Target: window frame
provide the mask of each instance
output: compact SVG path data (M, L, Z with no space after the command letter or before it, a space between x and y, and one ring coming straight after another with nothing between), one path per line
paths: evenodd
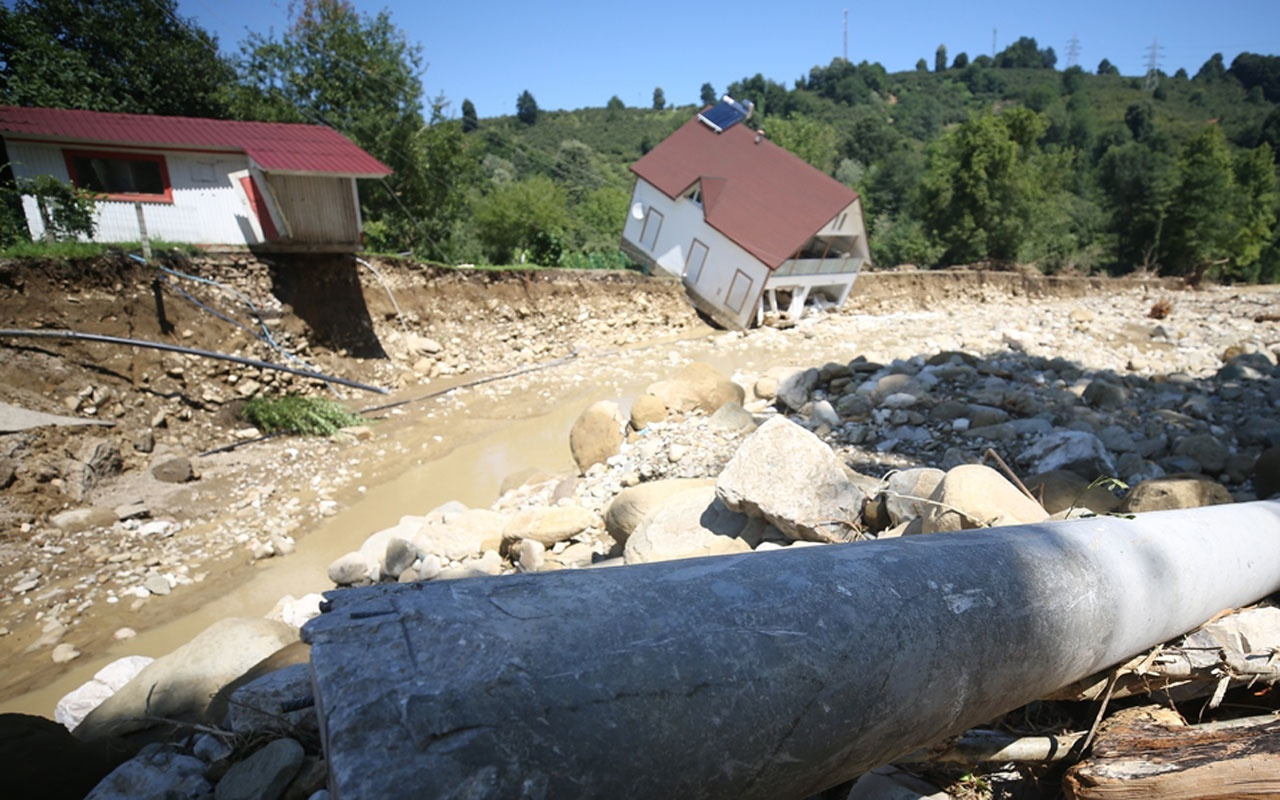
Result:
M657 242L660 235L661 228L664 221L664 216L661 212L651 206L647 211L640 235L640 245L652 252L656 249ZM650 229L650 223L654 221L656 217L656 225L653 229L653 234L651 240L647 235Z
M173 189L165 157L161 154L99 150L73 149L63 149L62 153L71 183L82 190L94 192L100 199L112 201L174 204ZM74 160L80 158L96 158L123 161L154 163L158 166L160 179L164 189L163 193L117 192L98 192L84 185L75 166Z

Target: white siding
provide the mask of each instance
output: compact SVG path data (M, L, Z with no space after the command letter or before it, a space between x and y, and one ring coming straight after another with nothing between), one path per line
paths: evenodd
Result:
M203 154L164 152L164 156L173 194L173 203L144 202L142 206L149 236L154 239L203 244L245 245L258 243L247 220L250 210L227 175L231 172L248 168L248 159L245 155L215 153ZM7 147L16 177L32 177L46 173L64 181L70 180L60 146L8 141ZM106 242L138 241L140 237L134 203L103 200L97 203L96 240ZM33 239L43 236L43 229L33 197L23 197ZM77 146L81 149L97 149L90 146Z
M623 238L637 248L651 255L660 268L674 276L682 277L695 238L708 248L700 271L695 275L697 284L685 283L695 299L713 307L739 327L747 327L754 316L758 298L769 272L767 267L723 234L706 224L701 206L688 199L672 200L646 181L638 179L633 194L631 209L624 226ZM662 227L652 249L639 244L649 208L657 208L664 216ZM728 305L731 285L738 296L732 298L734 307L741 304L741 311L735 311ZM739 271L746 274L750 287L741 280L734 286L734 280Z

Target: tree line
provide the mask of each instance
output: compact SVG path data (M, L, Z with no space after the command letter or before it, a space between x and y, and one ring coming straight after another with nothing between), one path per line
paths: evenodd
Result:
M789 86L758 74L732 83L726 93L756 103L754 125L807 162L860 191L866 208L873 256L879 266L1031 263L1046 271L1143 271L1234 280L1280 280L1276 154L1280 141L1280 57L1242 53L1229 66L1216 54L1197 71L1126 78L1105 58L1091 72L1074 65L1060 71L1054 51L1024 36L994 56L949 55L944 44L912 71L890 74L880 64L835 59L800 76ZM695 113L699 106L674 104L655 86L651 108L628 108L616 95L599 107L557 112L541 109L529 89L513 99L513 114L480 120L471 101L425 96L419 78L425 57L386 13L360 14L348 0L304 0L292 7L290 26L278 35L252 34L233 56L220 55L215 37L176 13L176 0L19 0L0 9L0 101L7 104L325 124L339 130L394 170L393 177L361 187L367 247L438 261L622 266L618 244L633 179L627 167ZM720 97L711 83L702 83L696 97L705 106Z

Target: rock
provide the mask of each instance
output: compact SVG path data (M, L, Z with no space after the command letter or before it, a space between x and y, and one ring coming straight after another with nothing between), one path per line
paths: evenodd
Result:
M710 428L727 431L738 431L751 430L756 427L755 418L738 403L729 402L724 404L709 417L708 424Z
M146 578L143 584L147 591L154 595L165 595L169 594L172 588L168 580L163 575L153 574Z
M756 398L767 400L775 400L778 387L778 381L777 377L770 375L765 375L758 378L753 386L753 392Z
M218 789L214 793L214 800L269 800L280 796L302 767L302 760L306 753L298 742L291 739L277 739L246 759L233 765L218 783Z
M63 726L44 717L17 713L5 713L0 715L0 791L5 798L48 798L52 800L78 800L84 797L129 754L117 743L87 743L79 741ZM117 794L117 798L145 796Z
M969 464L955 467L948 471L929 498L935 503L930 504L922 517L921 533L929 533L1042 522L1048 518L1049 514L995 470L982 465Z
M1097 377L1086 386L1082 398L1086 404L1096 409L1110 411L1121 409L1129 402L1129 392L1125 387L1113 381Z
M893 472L887 477L884 491L885 509L892 527L923 516L928 504L928 500L946 473L942 469L930 468L914 468Z
M588 468L597 463L602 463L619 452L623 439L623 427L625 423L617 404L607 401L599 401L588 408L577 418L570 432L570 450L581 473L585 473Z
M1280 492L1280 444L1264 450L1259 456L1253 467L1253 479L1255 492L1258 498L1265 499Z
M542 568L545 562L546 547L541 543L532 539L518 541L513 547L511 556L523 572L537 572Z
M645 519L627 541L624 550L624 561L628 564L646 563L685 558L745 552L751 551L750 545L738 536L746 526L748 519L745 515L730 511L717 499L715 486L705 486L685 491L668 500L660 510Z
M1229 447L1212 434L1204 433L1187 436L1179 441L1173 450L1174 454L1192 458L1200 467L1202 472L1216 475L1223 471L1231 454Z
M136 757L119 766L103 779L87 796L84 800L139 800L143 798L180 798L184 800L204 800L214 797L213 791L204 775L207 765L200 759L164 747L156 746L144 750Z
M871 770L857 779L844 800L953 800L951 795L917 776L893 765L885 765Z
M927 392L923 385L915 378L905 374L895 373L884 376L875 382L871 395L872 402L876 405L882 405L887 398L896 395L909 395L914 398L923 397Z
M104 666L91 679L62 697L56 705L54 714L55 720L71 731L95 708L136 676L143 668L155 659L146 656L134 655L118 659Z
M62 643L55 646L52 651L51 656L53 663L58 664L64 664L74 660L82 654L75 646L68 643Z
M153 462L150 469L151 473L157 480L168 483L183 483L193 479L194 473L190 460L183 456L172 454L158 456Z
M386 566L384 574L391 576L397 576L414 565L419 556L417 549L410 541L398 537L391 539L386 548L385 561Z
M457 560L477 555L487 550L498 550L502 543L504 531L509 521L507 515L484 509L467 509L461 512L450 515L447 523L422 525L411 539L422 555L433 554L444 560Z
M327 572L329 580L338 586L347 586L362 585L373 582L377 582L381 574L379 565L371 558L360 552L353 552L341 556L329 565Z
M691 490L706 487L714 487L715 479L669 479L642 483L619 492L604 510L604 522L606 530L619 546L624 546L631 535L644 520L670 502L678 495Z
M1018 461L1032 468L1038 474L1062 469L1073 472L1090 481L1101 476L1115 476L1117 467L1110 453L1097 436L1083 431L1069 430L1056 430L1042 436L1019 455Z
M596 515L588 509L577 506L532 507L517 512L503 530L503 541L513 541L519 539L527 539L537 541L547 547L561 541L565 541L595 525L597 520Z
M810 432L783 417L773 417L744 440L717 479L717 496L731 510L767 520L793 539L822 542L849 541L855 538L864 494L847 476L843 465L828 446Z
M685 366L671 379L657 382L648 386L647 393L657 396L670 411L683 412L700 411L709 415L728 402L743 404L745 397L745 389L725 377L709 364L695 362Z
M301 628L306 622L321 614L320 605L323 600L323 595L316 593L309 593L300 598L295 598L291 595L286 595L279 600L270 612L266 613L266 618L282 621L295 628Z
M638 431L646 428L651 424L666 420L668 413L666 405L657 397L651 394L645 394L636 398L632 405L630 416L630 424L631 428Z
M1112 491L1101 485L1090 487L1091 482L1075 473L1062 470L1056 470L1027 478L1024 483L1034 496L1040 498L1042 505L1049 514L1057 514L1070 508L1085 509L1099 515L1111 513L1120 505L1120 499Z
M140 730L154 724L142 718L148 714L178 721L195 721L201 718L217 691L269 655L298 639L298 631L285 623L266 619L227 618L214 623L186 644L149 664L132 680L91 712L75 730L75 735L86 742Z
M779 405L788 410L798 411L808 402L819 379L819 373L818 369L788 368L779 378L776 389L775 398Z
M118 519L113 509L98 507L74 509L58 513L51 516L50 521L52 525L60 530L68 532L77 532L96 527L106 527L112 525Z
M113 440L97 437L90 437L79 441L80 445L71 453L71 460L63 475L67 492L75 501L82 501L87 497L93 488L105 480L120 474L123 464L123 459L117 444Z
M1202 475L1180 474L1144 481L1134 486L1117 509L1122 513L1137 513L1151 511L1200 507L1233 502L1233 498L1223 485Z
M241 686L231 693L227 708L226 725L236 733L246 735L255 732L277 731L306 736L319 735L319 722L314 704L293 711L286 708L310 696L312 692L310 666L304 662L289 665L264 674Z
M812 422L818 425L825 425L831 428L839 427L842 423L842 419L829 402L825 400L821 400L813 403L810 415Z

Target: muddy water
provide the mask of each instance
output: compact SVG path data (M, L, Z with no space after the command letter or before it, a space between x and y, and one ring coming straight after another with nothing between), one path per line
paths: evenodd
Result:
M750 373L778 364L820 364L829 359L847 360L856 353L877 349L869 318L857 343L799 336L749 340L719 333L694 339L656 342L622 351L587 355L548 370L458 392L448 403L438 400L407 405L389 422L405 452L444 453L417 464L401 455L394 466L361 463L363 491L351 491L352 499L343 502L341 511L301 537L294 555L256 563L247 578L236 572L237 582L220 595L204 588L208 601L201 607L77 661L72 669L42 688L0 703L0 712L21 712L52 716L57 700L86 681L102 666L126 655L161 656L177 648L217 620L232 616L263 617L283 595L300 596L330 588L326 567L337 557L358 547L369 534L395 524L404 515L423 513L453 499L472 507L489 507L497 498L504 478L528 471L567 475L574 468L568 446L568 432L580 411L595 400L613 399L627 412L633 399L655 380L670 376L688 359L707 362L729 376L740 370Z

